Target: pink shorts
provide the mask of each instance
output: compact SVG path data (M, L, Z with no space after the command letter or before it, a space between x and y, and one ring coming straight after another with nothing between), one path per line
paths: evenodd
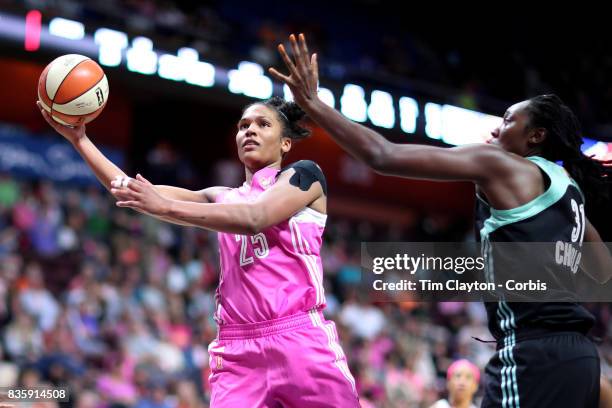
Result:
M220 327L218 338L209 345L211 375L209 379L212 391L211 408L282 408L297 407L301 408L342 407L360 407L353 377L349 371L344 353L339 344L334 322L325 321L321 311L312 311L260 323L225 325Z

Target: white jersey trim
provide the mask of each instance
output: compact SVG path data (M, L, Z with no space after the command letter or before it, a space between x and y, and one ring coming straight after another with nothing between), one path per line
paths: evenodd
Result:
M354 378L350 372L347 364L346 357L333 331L332 324L331 322L326 324L322 321L318 310L311 310L309 313L314 326L322 329L327 337L329 349L334 353L335 357L334 363L349 383L354 393L357 394L355 382Z
M291 238L295 253L301 258L309 273L316 295L316 305L318 306L324 303L324 295L322 281L317 272L316 256L314 255L307 254L305 250L307 243L302 237L298 224L292 218L289 222L289 226L291 231Z
M308 207L306 207L291 217L291 220L301 223L314 223L321 227L325 227L327 218L327 215Z

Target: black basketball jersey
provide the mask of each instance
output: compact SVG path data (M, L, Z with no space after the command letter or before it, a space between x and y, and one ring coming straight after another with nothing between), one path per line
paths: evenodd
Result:
M557 262L553 253L533 254L528 260L515 256L505 256L495 251L495 242L545 242L566 243L576 246L581 245L585 230L584 198L580 189L561 166L537 156L526 157L541 169L546 183L546 192L527 203L509 210L495 210L482 198L477 196L476 205L476 239L481 242L485 265L485 276L488 281L495 281L495 276L512 276L522 281L531 277L520 274L526 274L525 261L529 262L531 271L537 270L538 275L559 283L560 289L567 288L567 301L559 302L536 303L510 302L503 298L496 302L486 302L490 331L498 341L515 342L517 338L527 337L531 334L549 331L577 331L586 333L594 323L594 317L583 307L574 300L571 290L573 274L577 272Z

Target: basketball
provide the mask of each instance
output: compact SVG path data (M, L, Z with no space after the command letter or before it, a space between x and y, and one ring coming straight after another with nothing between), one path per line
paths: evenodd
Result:
M55 121L64 125L73 126L90 122L98 116L106 105L109 91L108 81L104 72L98 64L88 57L76 54L68 54L55 59L43 70L38 83L38 98L44 108Z

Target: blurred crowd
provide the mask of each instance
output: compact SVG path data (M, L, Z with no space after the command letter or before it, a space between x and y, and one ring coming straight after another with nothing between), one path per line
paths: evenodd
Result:
M0 0L0 10L20 12L34 8L42 10L46 20L58 16L84 22L89 33L102 26L122 30L132 38L141 34L151 38L158 49L171 52L187 45L198 50L203 59L231 68L244 59L253 60L265 66L282 65L275 46L286 41L290 32L306 32L313 48L320 53L322 77L342 82L355 81L402 92L420 93L437 100L500 115L510 102L515 102L537 94L556 92L571 106L582 120L586 133L595 138L612 137L612 129L608 113L612 107L612 89L607 82L612 66L605 35L585 34L559 27L548 30L537 25L537 32L500 30L476 31L483 28L424 26L409 24L413 20L432 16L405 15L381 0L285 2L270 0L247 2L236 0L177 1L161 0Z
M30 387L47 385L67 387L72 397L69 402L29 404L33 407L75 406L82 408L194 408L207 407L210 394L207 346L216 336L216 325L212 319L219 268L216 235L201 229L173 226L128 210L115 208L111 195L95 187L78 189L39 181L18 181L7 175L0 175L0 386ZM356 290L360 277L359 241L367 239L387 240L390 233L398 239L418 236L423 240L435 240L450 225L426 218L410 231L331 217L327 227L323 254L327 303L326 316L335 321L364 407L428 407L446 394L446 372L452 361L465 357L482 369L494 351L487 329L484 308L480 303L373 303L364 292ZM603 373L611 377L611 358L609 305L589 305L599 321L592 334L607 339L600 347L603 357Z

